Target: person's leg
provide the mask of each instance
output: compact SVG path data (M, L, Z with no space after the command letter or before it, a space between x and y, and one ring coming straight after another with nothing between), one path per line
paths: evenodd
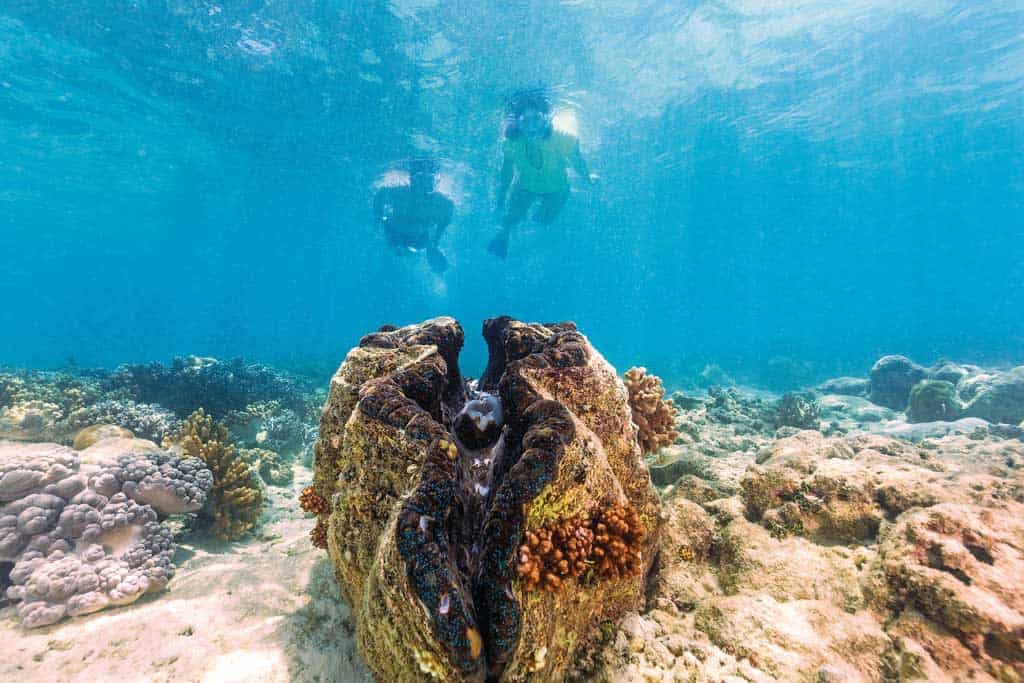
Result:
M564 206L569 196L569 188L562 191L541 196L541 201L533 215L533 220L543 225L548 225L555 220Z
M520 223L526 216L530 208L539 196L531 192L517 188L513 190L508 200L505 216L502 220L502 227L498 234L492 239L488 246L488 251L502 259L506 258L507 254L508 242L511 229Z
M534 193L521 189L514 189L509 197L505 215L502 221L502 226L504 230L509 230L524 220L530 208L540 196Z

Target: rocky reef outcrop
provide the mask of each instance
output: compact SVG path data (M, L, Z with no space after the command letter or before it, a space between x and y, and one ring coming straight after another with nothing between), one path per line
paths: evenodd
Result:
M896 410L902 410L906 407L909 394L914 385L928 377L925 369L904 356L896 355L888 355L879 359L871 369L870 374L870 399L875 403Z
M491 358L479 382L464 380L457 364L464 333L454 319L441 318L408 327L386 328L362 338L333 377L316 448L315 486L303 494L303 506L320 517L313 539L325 541L338 581L355 614L360 652L380 680L562 681L581 649L608 623L642 606L646 575L654 558L661 521L660 504L643 461L625 387L612 368L572 324L528 324L505 318L490 319L483 327Z
M964 417L983 419L991 423L1018 425L1024 418L1024 366L1003 370L986 370L977 366L943 361L928 369L903 356L889 355L878 360L871 370L869 398L875 404L899 411L906 411L911 422L954 421ZM836 391L847 378L841 378L823 384L820 389L840 393L845 391Z
M667 488L667 516L656 570L652 575L646 608L629 616L581 661L581 675L614 681L721 680L775 681L938 680L1016 681L1024 677L1024 606L1020 589L1024 568L1024 469L1024 442L992 435L949 435L916 443L865 433L833 438L808 430L770 441L740 475L738 496L695 484L691 474Z
M204 505L213 480L210 471L197 459L173 455L144 440L115 438L100 441L79 452L58 444L0 442L0 585L15 605L24 626L36 627L137 600L141 595L161 590L174 574L172 532L159 521L164 516L198 510Z

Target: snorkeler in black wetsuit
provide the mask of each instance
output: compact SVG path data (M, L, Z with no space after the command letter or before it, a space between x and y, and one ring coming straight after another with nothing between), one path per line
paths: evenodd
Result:
M439 248L439 241L453 218L454 205L451 199L435 189L435 179L438 168L436 162L430 159L417 159L409 162L409 185L381 188L374 197L374 221L382 227L388 244L396 253L417 253L425 251L428 263L435 273L444 272L448 267L448 261Z

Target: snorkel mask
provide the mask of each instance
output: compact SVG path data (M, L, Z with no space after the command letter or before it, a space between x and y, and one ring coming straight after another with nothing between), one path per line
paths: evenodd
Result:
M516 117L516 124L520 131L527 137L533 139L541 137L545 134L550 124L550 117L548 113L532 108L528 108L519 113Z

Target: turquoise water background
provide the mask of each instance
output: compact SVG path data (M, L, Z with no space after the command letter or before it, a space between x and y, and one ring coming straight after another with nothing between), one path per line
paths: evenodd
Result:
M477 331L483 318L505 313L528 320L574 320L619 369L643 363L673 382L712 362L756 382L771 358L788 357L822 375L864 371L881 352L905 353L924 363L943 355L967 362L1021 362L1024 339L1024 7L1020 1L810 0L480 2L431 0L274 2L98 1L75 3L7 1L0 15L0 365L55 366L72 356L80 365L113 365L193 353L329 368L369 329L450 313L468 329L465 371L478 373L485 359ZM559 220L549 228L530 226L514 236L509 261L501 264L483 250L492 233L502 107L515 89L548 87L565 119L576 122L585 158L600 178L594 189L577 188ZM370 216L373 185L404 158L427 153L437 156L458 209L443 246L454 266L439 279L419 259L390 255Z

